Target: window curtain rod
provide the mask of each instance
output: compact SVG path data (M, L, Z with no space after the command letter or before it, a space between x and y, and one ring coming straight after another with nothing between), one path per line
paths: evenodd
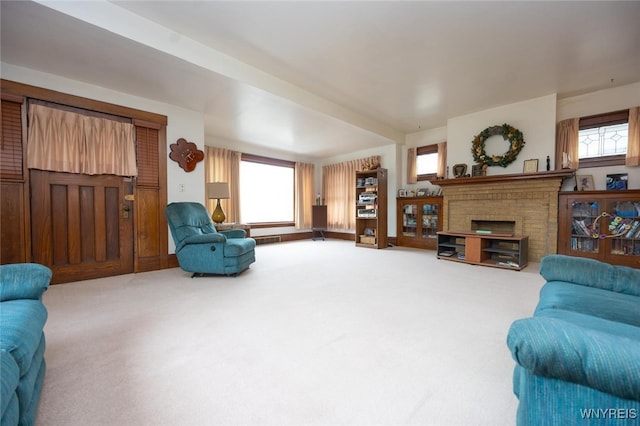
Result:
M44 106L50 108L57 109L89 117L92 117L110 120L118 122L127 123L131 124L133 121L131 118L120 116L82 108L75 107L54 102L41 100L33 98L28 98L27 101L28 106L32 104Z

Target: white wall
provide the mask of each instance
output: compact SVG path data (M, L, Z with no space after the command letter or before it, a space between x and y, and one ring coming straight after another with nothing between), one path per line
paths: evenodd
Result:
M521 173L524 160L538 158L540 171L546 170L546 155L550 156L551 170L555 169L555 127L557 122L569 118L586 116L615 111L640 105L640 82L632 84L556 100L556 95L550 95L538 98L449 119L446 127L431 129L407 135L402 155L402 184L408 189L427 186L422 183L406 185L406 148L428 145L447 140L447 163L450 169L454 164L463 163L468 165L468 174L474 162L470 149L473 137L489 126L507 123L522 131L526 143L516 160L506 168L496 167L488 167L487 175ZM640 167L614 166L610 167L584 168L577 171L578 175L590 175L594 176L595 190L605 190L605 175L613 173L629 173L629 189L640 189ZM502 144L500 135L487 140L487 152L500 155L506 152L506 146ZM574 179L566 179L561 190L572 191L575 184Z
M487 175L522 173L523 169L523 162L528 159L539 159L539 170L545 170L546 164L546 155L550 156L552 170L554 165L556 104L556 95L549 95L542 97L503 106L449 119L447 125L447 162L450 172L449 177L453 177L452 168L453 164L467 164L467 173L471 174L471 166L475 164L471 151L472 141L475 135L487 128L496 125L508 124L518 129L523 133L525 144L515 161L506 167L493 166L488 168ZM486 140L486 150L488 154L503 155L509 148L509 143L500 136L494 136Z
M640 106L640 82L632 84L598 91L582 95L560 99L557 108L557 122L570 118L575 118L620 110ZM608 167L586 168L579 168L576 174L581 175L592 175L594 178L595 190L605 190L605 179L607 174L616 173L627 173L629 177L629 189L640 189L640 167L627 167L622 165ZM571 181L565 181L562 190L572 190L575 182Z
M405 145L401 147L400 160L401 166L399 176L400 180L399 189L415 190L419 188L428 188L430 191L438 188L429 182L421 181L415 184L407 184L407 152L409 148L415 148L423 146L431 145L447 141L447 126L441 127L413 133L407 135Z
M198 149L204 150L204 118L201 113L107 89L46 73L2 63L2 77L5 79L74 95L164 115L168 117L167 132L167 156L170 151L169 145L182 138L197 145ZM205 199L204 172L204 162L198 163L194 171L188 173L179 167L177 163L167 159L167 192L168 202L181 201L195 201L203 203ZM169 252L173 253L176 249L167 229L169 237ZM184 184L185 192L178 192L179 184Z

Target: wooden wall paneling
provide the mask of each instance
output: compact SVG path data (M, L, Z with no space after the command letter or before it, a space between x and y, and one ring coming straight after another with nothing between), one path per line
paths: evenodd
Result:
M68 188L67 202L68 226L68 263L73 264L77 264L81 263L83 259L82 255L83 237L81 233L81 223L83 219L80 202L80 185L69 185Z
M161 268L161 259L162 255L160 242L161 234L164 230L161 226L158 212L159 202L158 191L144 188L138 188L136 197L137 211L146 213L144 215L138 214L136 223L137 227L137 254L136 258L138 262L137 271L147 271Z
M52 238L51 234L52 228L52 218L49 209L51 203L49 190L45 172L38 170L34 170L30 173L31 181L31 191L39 196L31 197L30 205L31 213L32 245L35 248L33 254L33 262L49 265L53 264L53 250L51 246Z
M0 182L0 191L2 199L0 205L0 264L17 263L28 262L27 254L25 248L26 232L25 226L23 182Z
M1 131L0 152L0 193L2 200L0 204L0 264L30 262L31 258L30 230L28 225L30 216L28 203L29 197L28 187L29 183L26 167L26 110L23 97L3 93L0 105L0 127Z
M94 208L96 199L95 194L97 192L93 187L81 186L79 193L79 200L80 204L79 211L79 223L80 231L79 233L82 237L82 241L80 257L85 261L96 261L96 232L93 230L96 229L96 216L94 212Z
M110 175L97 175L93 176L32 170L32 204L34 235L33 247L34 257L38 262L50 267L53 272L52 283L67 282L129 273L133 272L134 255L133 250L133 220L124 216L122 200L124 199L126 185L122 177Z
M67 201L68 188L63 185L50 185L51 202L50 209L42 209L52 217L51 224L51 232L46 234L52 237L50 244L52 251L52 258L53 262L49 266L70 264L68 249L69 244L68 237L68 218L69 214L68 210Z
M134 208L136 234L135 245L135 260L134 271L139 272L160 269L169 267L168 244L168 228L164 212L167 203L166 190L166 128L136 120L136 144L138 164L138 176L136 180Z
M120 216L122 213L121 204L122 200L121 195L117 188L109 187L111 188L105 188L105 203L106 207L105 214L105 232L107 244L106 247L106 256L107 260L112 260L120 258L120 249L122 244L132 245L133 243L129 243L121 241ZM131 223L131 218L126 221Z
M168 251L169 243L168 244L169 232L168 223L164 212L168 203L167 194L167 143L166 124L159 129L158 140L158 153L159 175L158 209L159 237L159 249L161 254L160 259L160 268L170 268Z
M106 201L104 187L98 187L93 193L93 204L95 207L93 213L93 222L95 231L94 234L95 260L97 262L103 262L107 260L107 252L106 245L101 243L101 242L106 240Z
M21 178L10 184L0 177L1 189L7 191L6 195L11 194L12 202L5 203L3 194L2 206L0 210L3 233L5 224L23 223L22 233L13 228L0 245L0 262L5 263L5 258L16 259L27 261L37 261L32 253L32 248L35 244L39 245L38 256L44 264L52 260L53 252L50 243L52 230L50 217L41 211L38 212L38 218L32 221L32 208L43 210L45 204L40 199L30 203L30 174L26 168L26 146L27 124L26 98L36 99L108 114L131 118L136 126L148 127L156 132L155 146L151 153L150 162L142 168L145 172L149 166L156 170L157 180L153 186L156 191L156 196L154 202L146 202L141 206L134 200L131 213L135 218L128 223L134 223L134 233L145 217L150 216L153 220L144 223L143 233L151 232L149 223L154 223L157 230L156 239L136 236L132 243L135 247L134 270L139 271L170 267L168 249L168 229L164 212L167 202L166 185L167 175L166 116L136 109L90 99L16 82L0 79L0 86L4 108L4 101L14 102L20 105L21 114L23 174ZM109 249L102 249L100 243L95 241L95 256L97 260L108 256ZM99 217L107 209L97 209L94 213L96 228L99 228ZM138 263L137 254L139 253L156 253ZM90 256L88 248L83 248L80 257ZM22 189L22 198L15 194L20 185ZM138 189L137 185L131 192L137 198ZM148 201L154 198L146 194L142 196ZM4 142L4 119L2 125Z
M82 97L8 80L0 79L0 87L4 96L9 97L20 97L36 99L89 110L133 119L141 120L163 126L167 125L167 117L162 115L114 104Z

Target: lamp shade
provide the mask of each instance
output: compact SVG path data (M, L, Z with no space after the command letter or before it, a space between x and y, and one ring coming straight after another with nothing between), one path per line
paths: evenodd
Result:
M227 182L212 182L207 184L207 197L210 199L226 199L230 198L230 194L229 185Z

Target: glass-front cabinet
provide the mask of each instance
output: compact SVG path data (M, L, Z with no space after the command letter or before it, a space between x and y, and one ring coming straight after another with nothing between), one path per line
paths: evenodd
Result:
M558 253L592 258L614 264L623 265L640 268L640 190L628 190L626 191L598 191L568 192L560 193L559 200L559 216Z
M397 245L410 247L430 249L436 249L437 241L437 232L441 230L442 197L436 196L434 197L401 197L397 198Z

